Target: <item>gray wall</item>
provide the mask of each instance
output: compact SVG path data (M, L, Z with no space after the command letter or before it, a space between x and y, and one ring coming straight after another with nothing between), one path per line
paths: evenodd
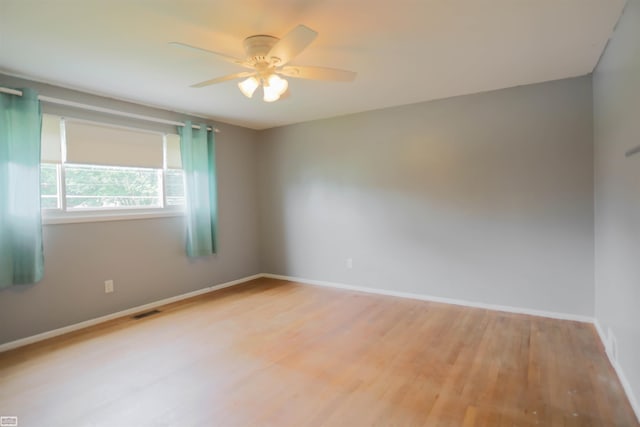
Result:
M36 285L16 286L0 291L0 344L158 300L259 273L256 186L257 144L255 131L216 122L221 131L216 137L219 190L219 250L216 256L189 261L184 251L185 227L183 217L70 224L44 226L45 278ZM0 86L35 87L44 94L96 105L176 120L185 116L34 83L0 75ZM96 114L44 105L48 112L66 112L88 118L97 118ZM108 117L108 121L158 129L158 125ZM107 278L115 281L115 293L104 294L104 282Z
M592 91L590 76L369 112L268 130L261 132L259 181L262 270L266 272L383 289L589 316L594 314L594 293ZM353 257L353 269L346 268L346 258Z
M640 154L625 159L625 151L640 144L640 0L629 0L615 32L594 74L593 82L594 87L595 194L596 212L595 231L596 253L596 317L606 332L610 328L617 340L618 346L618 360L636 396L636 401L640 402L640 299Z
M190 262L184 255L184 225L181 217L171 218L44 226L46 269L44 281L36 285L14 287L0 292L0 343L5 342L256 273L266 272L480 302L583 315L594 313L593 251L592 100L590 76L371 112L257 132L219 123L218 145L220 228L220 248L218 256ZM181 119L181 115L0 75L0 85L37 87L43 94L171 119ZM117 292L105 296L102 282L114 278ZM92 119L94 114L74 111L74 115ZM353 258L353 269L346 268L346 258ZM127 120L111 118L114 122L128 124ZM66 112L49 106L49 112Z

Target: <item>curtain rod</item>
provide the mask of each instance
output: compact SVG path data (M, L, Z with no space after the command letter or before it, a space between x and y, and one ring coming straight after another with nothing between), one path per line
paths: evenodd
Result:
M169 120L148 116L125 112L117 110L80 103L41 95L39 95L38 99L44 102L72 107L114 115L158 123L180 126L184 126L184 123L176 121ZM22 96L22 91L3 87L0 87L0 92L5 93ZM221 132L218 128L212 127L207 127L207 130L212 130L217 133ZM200 129L201 126L193 125L193 128Z

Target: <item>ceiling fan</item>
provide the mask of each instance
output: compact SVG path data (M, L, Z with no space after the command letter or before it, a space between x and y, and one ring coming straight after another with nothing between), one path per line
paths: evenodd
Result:
M191 85L191 87L199 88L231 80L245 78L238 85L242 93L250 99L258 88L262 85L263 91L263 101L268 102L277 101L287 90L289 82L280 76L305 79L346 82L353 81L356 76L355 72L323 67L287 65L290 61L304 50L317 37L318 33L303 25L299 25L283 37L279 38L267 35L254 35L246 38L243 43L247 58L242 59L206 49L178 42L169 42L170 45L208 53L228 62L251 70L215 78Z

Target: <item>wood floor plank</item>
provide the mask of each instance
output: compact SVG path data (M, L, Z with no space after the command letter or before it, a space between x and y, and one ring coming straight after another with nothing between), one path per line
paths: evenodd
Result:
M259 279L249 283L161 307L161 313L141 320L124 318L0 354L0 415L18 415L20 427L103 426L135 427L156 426L462 426L466 427L535 426L639 426L592 325L588 324L310 286L270 279Z

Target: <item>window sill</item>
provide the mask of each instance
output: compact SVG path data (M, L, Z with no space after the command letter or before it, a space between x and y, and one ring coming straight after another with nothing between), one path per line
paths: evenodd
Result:
M174 209L176 210L162 210L158 209L150 210L107 211L94 211L72 212L50 211L43 211L42 216L42 221L43 225L51 225L77 223L101 222L114 221L151 219L156 218L176 217L184 215L184 210Z

